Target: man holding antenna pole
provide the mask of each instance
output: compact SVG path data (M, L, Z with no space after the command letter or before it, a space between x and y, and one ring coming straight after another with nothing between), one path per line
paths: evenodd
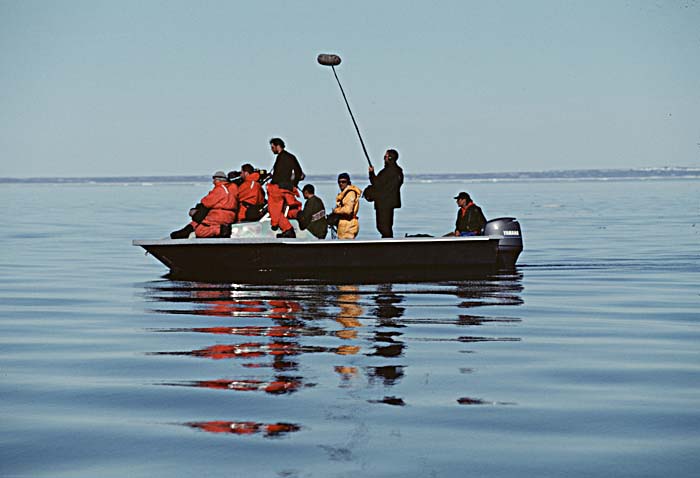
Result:
M399 154L395 149L390 149L385 152L384 159L384 168L376 175L373 166L369 166L369 179L372 186L372 196L374 203L376 218L376 227L382 238L393 238L393 232L394 209L401 207L400 189L404 181L403 170L396 164L398 160Z
M398 157L398 152L393 149L387 150L384 156L384 167L377 175L375 172L348 101L335 69L341 62L341 58L334 54L319 54L317 60L319 64L331 67L359 139L366 159L369 166L369 179L372 185L366 189L364 195L366 199L375 203L376 221L376 226L382 238L393 238L393 225L394 209L401 207L400 190L404 180L403 170L396 164Z

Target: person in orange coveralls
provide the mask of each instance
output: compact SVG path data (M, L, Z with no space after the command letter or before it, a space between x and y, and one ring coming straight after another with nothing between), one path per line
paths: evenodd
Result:
M241 177L243 181L238 188L238 202L239 206L238 215L238 221L255 221L260 219L260 217L254 217L253 213L256 208L248 209L252 206L262 206L265 201L265 195L262 186L259 181L261 176L255 170L251 164L245 164L241 166Z
M230 190L227 175L222 171L218 171L212 176L213 187L211 191L199 201L203 206L209 209L209 211L204 219L201 223L193 223L196 237L200 238L213 237L230 237L231 231L230 225L236 221L236 212L238 204L237 194Z
M279 138L272 138L270 142L271 150L277 156L272 169L272 177L268 188L268 208L271 220L271 226L273 230L281 229L281 233L276 236L280 238L292 238L296 237L294 229L285 214L285 206L290 206L297 214L301 204L296 198L297 194L296 187L299 181L304 180L304 174L296 157L285 150L285 142ZM290 214L290 218L296 217L296 214Z
M238 205L237 192L237 187L230 187L227 175L222 171L216 171L212 177L213 189L189 212L193 220L185 227L170 234L171 239L187 239L193 231L198 238L215 237L230 237L232 223L236 222L236 214Z

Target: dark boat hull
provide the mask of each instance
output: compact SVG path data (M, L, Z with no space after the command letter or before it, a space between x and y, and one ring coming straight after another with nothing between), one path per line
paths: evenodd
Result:
M517 255L499 259L499 238L482 236L458 238L409 238L374 240L335 241L260 239L205 239L134 241L134 245L141 246L170 269L172 278L191 280L217 280L252 283L300 280L331 282L352 282L454 280L494 271L501 266L514 266Z

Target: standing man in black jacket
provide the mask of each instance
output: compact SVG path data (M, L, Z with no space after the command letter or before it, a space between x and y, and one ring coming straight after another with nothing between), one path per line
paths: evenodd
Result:
M384 167L379 173L375 175L374 168L370 165L369 172L369 180L373 187L373 191L374 205L376 217L376 227L382 238L393 238L394 209L401 207L400 189L404 180L403 170L396 164L399 156L398 152L393 149L388 149L384 156Z

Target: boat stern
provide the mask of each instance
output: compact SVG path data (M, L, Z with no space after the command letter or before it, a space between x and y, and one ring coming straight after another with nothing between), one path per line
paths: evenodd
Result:
M499 268L514 268L518 258L523 249L523 244L522 233L519 222L514 217L503 217L494 219L487 222L484 228L484 236L495 237L499 239L497 261Z

